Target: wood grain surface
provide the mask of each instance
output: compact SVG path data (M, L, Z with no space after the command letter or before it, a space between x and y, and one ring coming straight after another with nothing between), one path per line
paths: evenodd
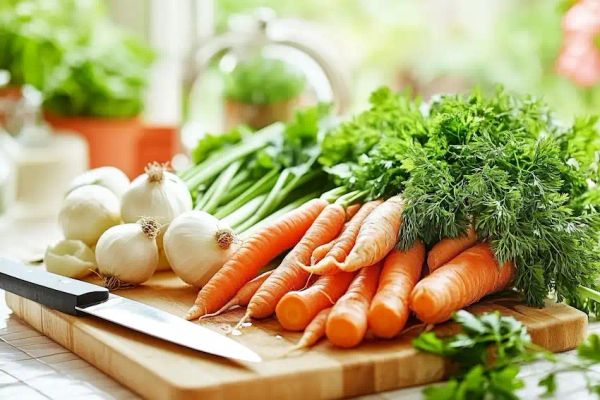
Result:
M447 367L440 358L415 351L409 342L422 328L418 326L399 338L390 341L368 340L356 350L337 350L325 341L308 351L285 355L301 334L283 331L275 320L260 321L242 330L242 335L232 337L262 355L265 361L258 364L235 362L196 352L93 318L77 318L47 309L35 303L7 293L7 304L20 317L38 330L78 355L142 396L151 399L234 399L317 399L349 397L437 381L444 377ZM582 313L566 305L549 303L543 310L522 306L515 299L497 298L485 301L472 307L474 313L495 310L514 316L526 324L535 342L553 351L562 351L574 348L585 336L588 318ZM195 298L196 290L184 284L170 273L161 273L139 288L118 291L119 295L137 300L177 315L183 315ZM202 321L203 326L225 333L242 315L242 310L238 309L208 321ZM448 324L437 328L443 331L452 331L453 327Z

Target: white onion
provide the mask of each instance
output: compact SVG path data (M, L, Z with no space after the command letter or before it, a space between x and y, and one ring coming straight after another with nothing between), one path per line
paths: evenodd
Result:
M155 239L158 233L159 227L155 220L143 218L137 223L118 225L111 228L102 235L96 247L96 260L98 271L104 279L106 288L113 289L141 284L150 278L157 268L158 258L158 250Z
M152 163L146 167L146 172L135 179L131 184L129 188L122 198L121 213L124 222L134 222L143 217L150 217L154 218L161 224L166 224L182 213L192 209L192 199L187 187L183 181L175 175L166 171L164 166L157 163Z
M203 211L191 211L180 215L171 222L164 236L164 249L172 269L186 283L199 287L204 285L224 264L228 260L235 250L235 238L230 228L213 216Z
M120 199L130 185L130 181L126 174L116 167L106 166L89 170L76 177L70 184L67 193L79 187L89 185L99 185L108 189L112 192Z
M66 239L80 240L90 246L94 245L102 234L109 228L120 223L119 206L119 201L115 194L103 186L95 185L87 185L75 189L66 196L59 214L59 223Z

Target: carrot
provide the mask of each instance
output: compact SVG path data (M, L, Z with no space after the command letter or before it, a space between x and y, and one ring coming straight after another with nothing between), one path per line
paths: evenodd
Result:
M482 243L468 249L463 252L419 282L412 291L410 299L410 307L421 321L432 324L448 320L454 312L479 300L484 296L503 289L508 285L514 274L514 267L511 262L506 262L504 266L499 266L488 244Z
M417 242L408 251L404 252L393 250L385 259L382 270L377 291L370 306L368 316L369 327L375 336L385 338L392 338L399 334L405 326L410 312L408 303L410 294L420 277L425 255L425 247L421 242Z
M374 264L382 260L396 245L398 234L402 219L402 213L404 206L404 202L401 196L395 196L390 198L373 210L364 221L358 233L354 246L346 258L343 262L335 262L338 268L345 271L354 271L362 267Z
M283 296L277 305L276 310L276 314L279 322L285 329L294 331L303 330L318 313L322 310L333 305L347 290L354 276L354 273L346 272L340 272L339 274L320 276L314 284L304 291L295 291L289 292Z
M325 256L337 242L347 228L348 224L347 222L343 227L342 231L338 237L330 242L322 245L316 248L313 252L311 259L311 265L315 264L323 258L326 257ZM346 208L346 217L348 221L351 220L361 207L361 204L355 204Z
M367 330L367 315L371 300L375 294L377 288L381 264L378 263L374 265L362 268L350 285L347 292L340 298L333 308L329 315L326 325L326 334L331 343L337 346L349 348L358 345L364 337Z
M305 264L316 247L335 238L343 226L345 219L345 210L340 204L329 204L319 215L298 243L286 256L281 264L261 286L254 295L248 305L246 314L241 322L250 317L255 318L264 318L273 314L279 301L287 292L299 289L306 285L310 274L301 268L299 264Z
M344 261L354 245L362 225L370 214L382 203L381 199L364 204L346 225L339 237L334 243L332 243L325 256L321 257L323 250L316 249L313 253L312 257L315 262L311 261L312 266L303 265L302 268L310 272L323 275L330 274L340 271L336 263Z
M465 250L475 245L477 238L474 228L470 228L466 235L454 238L447 238L443 239L434 245L430 250L427 257L427 264L430 272L432 272L438 268L451 260Z
M328 204L326 200L318 199L313 199L300 207L280 217L271 223L259 229L249 237L224 265L199 292L194 305L188 312L185 318L189 320L197 318L203 315L217 311L224 305L250 280L257 274L259 270L284 251L295 245L310 227L320 213Z
M258 289L263 282L269 277L273 270L269 270L256 277L245 284L236 294L236 295L217 311L213 313L204 315L199 319L202 319L219 315L226 311L235 306L247 306L251 298Z
M328 317L332 308L330 307L322 310L315 316L305 329L303 334L300 340L292 350L295 350L310 347L319 341L325 334L325 328Z
M362 205L360 203L356 203L356 204L349 205L346 209L346 220L349 221L360 209Z

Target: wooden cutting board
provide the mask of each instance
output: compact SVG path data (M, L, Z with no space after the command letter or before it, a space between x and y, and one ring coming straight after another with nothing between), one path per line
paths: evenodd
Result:
M442 359L418 352L411 347L411 339L419 333L419 326L396 340L368 340L358 348L351 350L336 349L324 341L309 351L284 355L299 338L300 334L283 331L275 320L261 321L243 329L241 335L232 337L256 351L264 358L264 362L256 364L235 362L189 350L91 317L78 318L51 310L31 301L7 293L7 304L17 315L37 329L144 397L152 399L325 399L355 396L437 381L444 378L447 366ZM543 309L535 309L520 305L515 299L497 298L488 300L470 308L474 312L497 310L507 315L512 315L526 324L535 343L554 351L562 351L572 349L583 340L587 326L587 317L581 312L563 304L549 304ZM196 290L184 284L170 272L157 274L149 283L135 289L121 290L118 294L153 306L177 315L183 315L195 299ZM239 309L201 323L217 331L226 331L241 318L243 311ZM438 329L453 329L449 324Z

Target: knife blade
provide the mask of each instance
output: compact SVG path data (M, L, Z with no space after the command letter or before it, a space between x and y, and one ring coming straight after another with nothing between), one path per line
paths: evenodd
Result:
M32 268L20 263L0 258L0 288L62 312L78 316L90 315L163 340L206 353L228 358L252 362L261 362L260 356L245 346L228 337L158 309L133 300L109 293L104 287L50 273L38 268Z

